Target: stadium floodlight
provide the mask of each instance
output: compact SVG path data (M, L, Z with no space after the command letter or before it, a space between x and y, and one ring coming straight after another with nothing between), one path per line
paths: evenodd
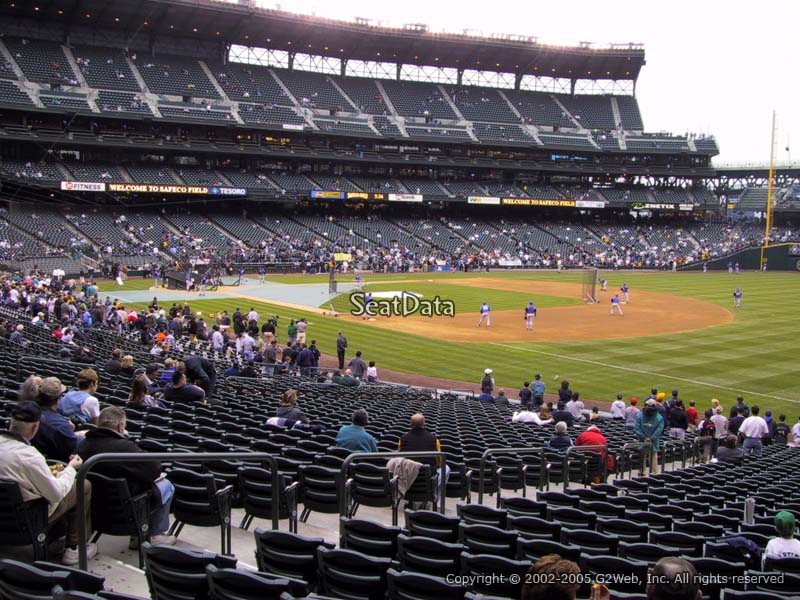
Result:
M427 24L419 23L412 23L408 24L403 24L403 30L423 33L428 33L429 28Z

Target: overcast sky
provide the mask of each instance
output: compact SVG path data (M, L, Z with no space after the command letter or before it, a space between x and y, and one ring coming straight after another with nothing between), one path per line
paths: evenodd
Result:
M799 87L795 70L800 53L800 0L763 0L759 2L727 2L719 0L674 0L666 3L643 0L587 0L535 1L501 0L461 2L442 0L407 0L388 2L369 0L283 0L283 10L349 20L357 16L381 21L388 25L425 22L432 31L460 32L465 29L537 36L542 43L575 44L584 40L599 44L637 42L645 44L646 62L637 85L637 95L646 131L693 132L714 133L722 150L715 162L765 162L769 160L772 110L778 111L777 159L800 161L800 118L794 104ZM277 2L258 0L262 5L274 8ZM791 155L785 149L794 144Z

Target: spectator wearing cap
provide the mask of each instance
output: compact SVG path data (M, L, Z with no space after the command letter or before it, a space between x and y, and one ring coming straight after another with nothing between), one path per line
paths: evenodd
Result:
M231 366L226 369L223 373L224 377L236 377L240 376L240 364L238 360L234 359L231 364Z
M775 515L774 520L775 529L778 536L770 540L767 545L764 554L764 559L800 558L800 540L795 538L796 526L795 516L790 511L780 511Z
M625 427L630 428L634 428L636 419L640 411L637 405L638 403L638 397L631 397L630 402L630 406L626 407L624 415L625 421Z
M643 444L649 444L650 461L650 470L651 474L657 474L659 470L658 463L658 453L661 447L661 440L665 424L664 418L660 413L658 409L658 404L656 400L651 399L646 401L643 409L636 417L634 428L634 432L639 440Z
M672 395L671 399L667 401L666 405L668 412L679 400L679 390L677 389L673 389L672 391Z
M688 429L688 419L681 400L675 397L675 402L667 413L667 422L671 438L672 437L681 440L685 439L686 430Z
M99 381L97 372L92 369L84 369L79 372L77 378L77 389L72 389L61 397L58 404L58 411L66 417L72 419L86 423L96 423L99 416L99 401L95 396Z
M625 415L626 405L622 398L623 398L623 394L617 394L616 399L611 406L611 418L617 420L625 420Z
M601 455L601 460L605 458L608 471L613 471L615 464L614 457L607 453L608 441L598 426L592 425L576 437L575 446L604 446L607 450L594 450ZM590 473L594 483L600 483L602 480L601 471Z
M563 421L558 421L555 426L555 431L548 441L546 445L549 448L561 452L566 452L566 449L574 445L568 433L568 424Z
M132 495L136 496L148 491L153 491L150 519L151 543L172 545L176 542L176 537L163 535L169 527L169 516L171 500L174 494L174 486L162 472L161 464L156 461L141 460L137 462L108 462L96 465L94 470L109 478L122 478L126 480ZM140 454L146 452L126 437L126 418L124 408L113 406L104 409L100 414L96 429L90 430L76 451L83 460L87 460L96 455L107 453ZM132 537L130 546L133 550L138 547L138 538Z
M762 440L769 435L769 429L765 420L759 416L760 409L757 405L753 405L750 410L751 414L749 417L745 418L738 430L740 437L744 438L742 445L742 449L745 456L752 453L760 455L762 450L763 444Z
M484 375L480 383L481 389L481 393L491 395L493 394L494 384L494 380L492 377L493 370L490 368L485 368Z
M48 527L66 517L66 547L61 562L70 565L78 563L77 547L80 542L78 531L79 520L84 519L86 533L90 532L91 484L86 480L84 489L85 511L81 516L77 512L77 498L74 483L77 471L83 463L79 456L67 456L66 467L54 476L43 455L30 443L37 435L42 424L42 409L35 403L26 400L14 406L11 413L11 422L9 430L0 432L0 478L18 483L23 500L27 502L41 498L48 501ZM96 544L88 543L86 547L89 559L97 554Z
M336 442L336 446L349 450L351 452L378 452L376 439L364 429L370 420L367 411L363 409L358 409L353 412L351 424L342 426L337 435Z
M48 459L67 462L75 451L79 442L82 438L75 433L74 428L68 418L57 412L57 408L59 400L66 390L66 389L57 377L47 377L40 382L37 401L42 413L41 424L32 440L32 445Z
M750 410L745 403L743 396L738 396L736 403L731 409L730 413L730 417L733 418L738 414L741 409L742 414L745 418L749 416Z

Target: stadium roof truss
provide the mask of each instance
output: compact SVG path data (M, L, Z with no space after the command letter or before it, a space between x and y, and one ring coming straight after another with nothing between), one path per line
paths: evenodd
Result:
M54 32L62 31L73 41L86 41L88 35L96 42L140 51L153 49L169 53L189 53L221 56L233 45L266 49L271 66L292 66L299 55L310 55L329 72L337 64L340 74L386 77L393 65L394 76L450 83L450 72L455 74L452 83L506 87L513 87L546 91L593 93L633 93L641 68L646 64L643 45L633 43L615 44L600 48L586 42L570 47L540 44L535 37L507 35L479 35L430 32L424 24L394 28L377 26L362 18L352 22L306 16L258 7L250 0L240 0L238 4L212 0L60 0L51 2L5 1L0 4L0 16L7 24L6 33L21 35L35 27L39 38L49 24ZM384 68L364 67L364 63L380 63ZM356 73L348 68L351 61L356 63ZM553 84L554 79L569 83Z

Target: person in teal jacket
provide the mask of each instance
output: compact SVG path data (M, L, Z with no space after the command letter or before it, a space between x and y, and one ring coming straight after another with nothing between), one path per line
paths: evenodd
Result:
M336 447L344 448L352 452L378 452L377 443L374 437L363 428L368 424L369 420L367 411L363 409L356 409L352 416L352 424L342 426L339 431L336 440Z
M658 464L658 452L661 448L661 440L665 425L664 418L658 410L657 401L653 399L647 400L643 409L636 417L634 425L634 432L637 436L640 442L651 444L650 463L650 474L657 474L659 469Z

